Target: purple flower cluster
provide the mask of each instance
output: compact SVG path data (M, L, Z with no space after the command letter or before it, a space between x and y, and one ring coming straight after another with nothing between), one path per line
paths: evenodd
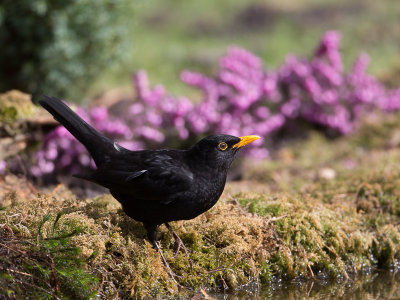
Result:
M243 49L236 47L230 47L226 56L220 59L218 74L213 79L202 74L185 71L181 74L182 81L191 86L201 89L203 97L198 105L194 106L192 110L187 116L186 121L189 131L197 134L225 133L239 136L253 134L265 136L283 126L285 122L285 118L279 111L274 108L280 99L280 95L277 91L277 82L272 73L266 73L263 69L261 60L253 54ZM251 148L252 156L263 157L267 156L268 152L266 148ZM263 141L256 141L253 146L259 146Z
M400 108L400 89L394 90L388 90L374 77L366 73L369 58L365 53L361 54L348 73L344 73L340 52L340 34L335 31L328 31L323 37L321 42L314 55L310 60L289 56L277 72L280 88L287 93L280 111L288 118L301 118L312 123L316 123L325 127L334 129L343 134L351 132L362 114L376 108L386 111L392 111Z
M232 134L237 136L254 134L266 137L272 132L298 121L314 124L346 134L352 131L363 113L376 109L389 112L400 109L400 89L388 90L374 77L366 73L369 57L365 54L360 55L349 72L344 72L340 50L340 34L334 31L327 31L310 59L289 55L281 66L275 71L264 69L260 58L246 50L236 47L230 47L226 56L220 59L218 71L214 76L210 77L203 74L187 71L181 72L181 81L201 91L202 97L197 101L191 101L184 97L176 97L167 93L162 85L150 87L146 71L138 71L132 79L138 96L118 117L111 115L105 107L94 107L89 110L77 108L78 114L100 131L125 147L132 150L153 147L178 145L184 140L195 141L199 136L216 133ZM56 171L62 173L78 172L81 166L89 166L93 163L80 143L75 140L63 127L58 127L47 135L41 150L36 153L37 164L31 169L33 175L38 176ZM261 146L262 140L253 143L249 153L254 157L262 158L268 155L267 149Z
M75 139L63 126L59 126L46 135L41 149L35 153L35 164L30 169L31 174L37 177L50 173L61 174L73 174L78 172L87 167L94 167L93 161L82 144ZM94 107L88 110L78 107L74 105L70 105L76 112L79 116L105 134L119 140L128 140L133 137L130 133L129 129L123 121L109 116L108 111L105 107Z
M4 175L7 167L7 164L5 160L0 160L0 175Z

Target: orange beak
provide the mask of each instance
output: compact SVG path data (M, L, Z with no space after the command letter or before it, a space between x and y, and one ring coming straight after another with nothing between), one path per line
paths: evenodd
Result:
M232 148L240 148L254 141L259 139L260 137L261 136L254 135L250 135L248 136L244 136L240 137L240 141L234 145L233 146Z

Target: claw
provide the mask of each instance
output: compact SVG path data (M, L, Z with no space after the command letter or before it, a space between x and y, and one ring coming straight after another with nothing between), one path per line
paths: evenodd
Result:
M176 281L175 277L180 277L173 272L165 258L157 242L156 242L153 244L155 248L159 253L162 261L164 265L167 270L167 273L171 279L175 282L175 283L178 287L182 286Z
M187 257L191 268L193 268L193 261L191 260L189 251L186 247L181 239L168 223L165 223L166 227L171 231L175 239L175 251L174 256L175 258L181 249L182 249L185 254Z

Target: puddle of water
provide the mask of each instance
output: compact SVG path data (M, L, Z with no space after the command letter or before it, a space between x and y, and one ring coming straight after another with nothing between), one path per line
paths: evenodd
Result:
M361 299L365 300L374 299L400 299L400 272L395 272L384 271L366 275L358 276L353 279L331 282L333 281L318 280L306 282L274 283L263 287L259 290L247 291L239 291L234 293L218 294L208 294L216 299L227 300L262 299L288 299L292 300L299 299L346 299L350 300L355 299Z

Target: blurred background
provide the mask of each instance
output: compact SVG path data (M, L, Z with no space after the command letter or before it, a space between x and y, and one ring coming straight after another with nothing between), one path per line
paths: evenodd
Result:
M23 0L19 1L5 0L0 5L0 40L2 47L0 61L0 88L2 92L16 88L31 94L44 93L80 102L113 88L131 89L131 74L139 69L147 69L152 83L162 83L174 94L185 94L189 91L179 80L179 74L185 68L210 74L216 69L218 60L225 53L228 46L234 44L245 48L261 58L265 68L276 68L283 63L287 53L310 56L319 39L325 31L335 29L341 33L343 59L346 67L364 50L372 57L369 72L391 82L397 74L399 67L400 3L395 0L374 1L370 0L323 0L240 1L228 0L215 1L153 0L109 0L89 1L81 0L69 1Z
M0 67L0 103L1 141L0 170L22 170L15 161L16 154L29 152L24 162L28 173L37 179L47 175L54 179L54 172L68 175L90 166L91 162L84 148L78 143L45 112L30 104L43 94L58 97L77 104L76 111L90 123L125 147L131 149L170 147L186 148L206 134L221 133L237 135L258 134L264 138L246 153L256 159L274 156L280 148L294 140L302 139L317 131L330 139L353 133L361 128L366 116L395 113L400 109L400 3L395 0L374 1L370 0L318 0L245 1L123 0L27 1L3 0L0 4Z

